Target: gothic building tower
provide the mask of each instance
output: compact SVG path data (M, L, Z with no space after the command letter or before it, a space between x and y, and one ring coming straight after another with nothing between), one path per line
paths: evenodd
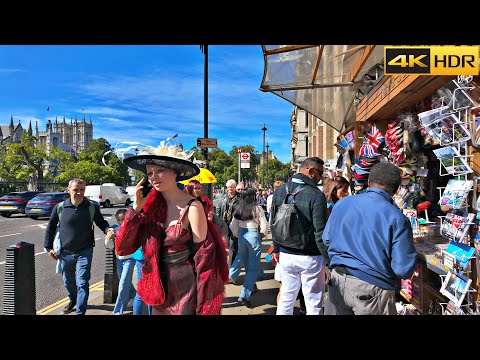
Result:
M77 154L82 152L89 145L93 138L93 126L91 117L88 124L84 116L80 123L76 118L72 125L72 119L70 120L70 124L66 124L65 116L63 122L59 123L56 117L53 132L58 135L61 142L70 146Z

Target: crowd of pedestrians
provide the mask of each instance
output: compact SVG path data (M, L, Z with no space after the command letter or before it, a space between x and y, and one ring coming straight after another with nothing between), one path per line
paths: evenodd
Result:
M416 256L410 223L391 199L400 184L401 176L397 167L388 163L377 163L370 171L367 190L350 197L350 182L342 176L323 177L324 161L316 156L304 160L297 173L286 182L276 180L271 189L257 189L229 179L216 207L206 195L200 181L190 180L182 191L177 185L179 181L188 179L199 173L199 169L182 149L163 149L159 146L123 160L128 166L146 175L136 186L133 205L114 214L117 224L110 226L100 213L100 209L84 196L86 182L80 179L71 179L68 188L70 198L55 207L47 227L44 246L49 255L58 262L69 301L62 313L75 312L79 315L86 314L94 241L94 223L105 233L105 247L115 250L119 289L113 313L119 315L133 305L133 315L220 314L226 282L242 286L238 302L249 308L254 307L258 281L265 279L261 264L262 240L277 223L272 221L282 203L294 201L297 210L307 221L305 232L306 242L300 247L293 247L272 235L273 255L272 262L275 266L275 277L281 284L277 298L276 315L292 315L296 300L300 299L302 311L308 315L335 314L396 314L395 300L397 280L411 277L415 266ZM135 266L137 270L137 290L132 283ZM228 227L223 235L216 223L220 222ZM242 285L239 280L242 269L245 273ZM148 183L149 191L143 192Z

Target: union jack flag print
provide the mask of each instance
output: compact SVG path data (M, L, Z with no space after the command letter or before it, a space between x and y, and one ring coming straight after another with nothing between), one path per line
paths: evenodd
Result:
M384 137L378 128L377 128L375 122L365 135L365 138L367 138L370 145L372 145L376 150L383 140L384 142Z

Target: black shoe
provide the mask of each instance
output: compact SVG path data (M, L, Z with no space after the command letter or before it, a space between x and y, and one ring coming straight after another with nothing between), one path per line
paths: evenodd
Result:
M251 301L243 298L239 296L238 301L248 308L253 308Z
M62 314L68 314L74 311L75 311L76 303L70 301L65 307L62 312Z
M236 281L231 278L229 278L229 283L235 285L239 285Z

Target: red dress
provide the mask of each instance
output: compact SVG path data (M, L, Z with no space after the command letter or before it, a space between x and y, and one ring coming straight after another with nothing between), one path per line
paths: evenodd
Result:
M148 210L144 213L138 213L131 208L127 212L124 222L120 228L116 237L116 247L118 255L125 255L133 253L141 245L145 259L142 271L142 277L137 285L138 294L148 304L153 306L157 313L167 315L186 315L197 314L218 315L221 311L225 284L228 279L228 272L226 250L220 234L219 241L215 240L215 225L208 220L209 231L206 240L200 243L193 243L191 228L183 228L182 220L190 205L196 199L192 199L182 211L176 223L164 229L164 225Z

